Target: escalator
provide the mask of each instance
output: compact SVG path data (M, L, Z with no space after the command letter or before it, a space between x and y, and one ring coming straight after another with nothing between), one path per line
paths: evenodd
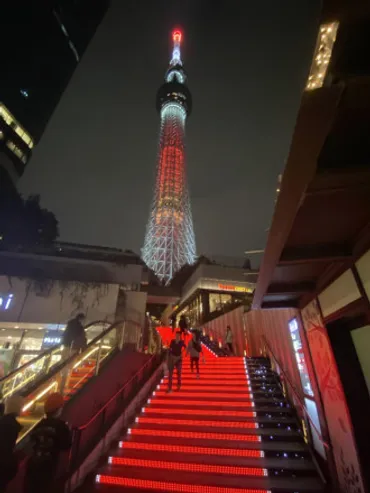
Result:
M86 328L88 343L87 347L82 353L73 355L66 354L64 346L57 346L47 351L1 380L0 384L4 400L15 393L22 395L25 399L23 410L19 419L22 429L18 438L18 442L22 441L33 427L42 419L44 412L44 403L49 394L59 391L67 402L89 382L92 377L98 375L107 362L128 343L138 347L140 331L128 323L122 321L111 324L104 322L95 322Z
M0 392L4 400L17 393L21 393L27 388L46 376L55 366L60 364L65 355L63 351L63 345L59 344L47 349L37 356L31 359L24 364L16 368L4 377L0 379ZM88 344L111 325L109 322L101 321L96 321L89 324L85 327L85 332L87 339ZM15 356L15 360L20 359Z

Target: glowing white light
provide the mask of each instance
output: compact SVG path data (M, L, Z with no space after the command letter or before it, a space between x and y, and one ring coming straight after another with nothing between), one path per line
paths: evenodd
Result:
M184 124L186 119L186 111L181 104L173 102L169 102L164 105L161 110L161 118L163 119L167 117L178 117L180 120L182 124Z
M181 71L177 70L172 70L170 71L169 71L166 77L166 82L171 82L174 80L175 76L176 78L179 83L183 83L185 82L185 78L183 73Z

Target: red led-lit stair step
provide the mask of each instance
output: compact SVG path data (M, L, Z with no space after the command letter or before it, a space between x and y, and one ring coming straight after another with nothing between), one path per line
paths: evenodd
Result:
M229 377L222 377L212 378L208 375L201 375L199 380L200 384L205 383L216 385L215 383L219 384L218 380L220 380L220 385L234 385L241 384L244 382L247 386L248 382L245 376L243 378L233 377L235 378ZM187 383L194 383L197 376L194 375L190 376L182 376L182 382ZM176 371L174 374L174 379L176 379Z
M221 369L208 369L205 367L200 366L200 372L202 373L219 376L220 375L224 375L228 378L229 378L233 376L237 376L241 378L247 375L248 372L245 371L245 369L241 369L224 371ZM192 374L192 372L190 366L188 368L188 365L184 365L182 369L182 373L187 374ZM194 372L195 374L195 370L194 368Z
M255 458L264 458L264 453L262 450L254 449L224 448L216 448L204 446L194 446L153 443L126 441L119 442L119 447L123 449L144 450L148 450L156 452L165 452L191 454L215 456L221 456Z
M162 425L173 425L190 426L197 427L202 426L206 427L231 428L239 428L254 429L258 428L258 424L256 422L220 421L204 420L200 421L192 419L154 418L145 416L141 416L136 419L137 424L138 423Z
M219 358L213 359L213 357L210 361L210 364L217 366L244 366L246 365L245 361L241 358ZM202 344L202 348L206 348L206 346ZM206 361L208 364L207 360Z
M180 493L268 493L268 490L264 489L238 488L201 485L169 482L152 480L148 480L135 478L119 477L104 475L98 475L95 482L102 484L109 484L111 485L135 488L145 490L150 490L171 492Z
M202 473L213 474L223 474L239 476L267 476L267 469L260 467L246 467L230 466L203 464L157 460L147 460L124 457L109 457L109 463L113 465L151 468Z
M181 390L184 391L197 391L212 392L216 393L221 392L226 390L232 392L250 392L251 388L245 384L246 385L234 386L216 386L208 385L210 386L203 385L197 381L197 383L193 385L182 385ZM158 389L158 391L165 390L167 389L167 384L161 384Z
M224 440L244 442L244 441L253 442L261 442L261 437L257 435L230 433L215 433L191 431L179 431L167 430L153 429L133 428L129 430L129 434L133 436L145 436L158 437L179 438L190 439L213 440Z
M153 405L162 404L160 405L175 406L186 406L211 407L222 407L235 408L254 407L254 403L249 401L246 402L228 401L217 402L197 400L179 400L163 399L155 397L149 401Z
M203 365L211 367L224 368L243 368L246 366L243 361L239 361L239 360L234 361L229 359L224 360L218 359L212 359L208 361L207 361L205 357L205 362L204 364L202 358L200 358L200 364Z
M242 400L242 399L251 401L252 397L251 393L244 393L242 392L233 394L227 393L222 393L220 392L216 394L202 391L196 392L188 392L181 389L181 393L176 394L171 397L180 397L178 398L186 397L190 397L214 399L217 397L217 399L226 399L224 398L230 399L230 398ZM155 396L161 397L167 395L166 390L159 390L155 392Z
M220 421L218 426L211 426L201 423L190 425L185 424L187 423L167 424L165 422L157 423L150 423L140 422L131 430L135 436L134 430L140 430L139 436L144 434L141 431L150 436L151 432L155 433L159 432L157 436L167 436L171 438L177 438L176 433L183 433L194 432L197 434L213 435L209 439L216 439L216 437L226 436L231 434L239 436L252 435L258 436L269 441L281 441L289 442L303 439L300 433L290 427L286 428L281 428L277 427L273 428L255 426L247 428L240 426L235 426L232 428L225 426ZM178 438L190 438L185 435ZM199 436L194 436L194 438L202 438ZM160 434L165 431L165 434Z
M212 417L222 416L226 416L230 417L230 411L222 410L209 410L211 409L203 410L199 409L195 410L178 409L168 408L160 408L147 406L143 412L146 414L157 414L172 415L177 414L202 415ZM233 409L232 415L233 417L248 418L252 418L256 417L256 412L248 411L234 411Z

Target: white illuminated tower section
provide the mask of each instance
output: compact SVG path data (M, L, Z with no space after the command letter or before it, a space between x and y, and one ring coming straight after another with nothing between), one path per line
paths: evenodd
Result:
M160 88L157 94L156 105L161 117L158 159L154 195L142 253L143 259L162 281L168 284L175 272L185 264L193 264L196 258L194 230L186 177L185 141L185 128L186 120L190 113L192 104L191 94L186 85L186 75L182 65L180 48L182 36L181 32L176 30L172 33L173 45L173 50L170 64L165 76L165 82Z

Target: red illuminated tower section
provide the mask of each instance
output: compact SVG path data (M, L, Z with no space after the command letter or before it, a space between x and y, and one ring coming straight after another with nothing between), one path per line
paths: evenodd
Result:
M181 56L181 49L182 33L177 30L172 33L173 49L170 64L165 76L165 82L160 88L157 94L156 106L161 118L157 170L154 195L142 253L143 259L148 266L155 272L157 276L167 284L176 272L185 264L192 264L196 259L194 230L186 177L185 140L185 130L186 120L191 111L192 103L191 94L186 84L186 75L182 65Z

